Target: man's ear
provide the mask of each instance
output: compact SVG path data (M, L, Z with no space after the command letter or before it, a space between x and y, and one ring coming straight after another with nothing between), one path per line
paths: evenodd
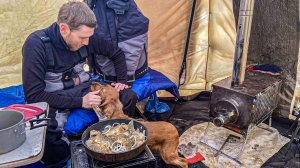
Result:
M69 24L63 23L59 23L60 32L62 35L63 36L68 35L70 33L70 29L68 25Z

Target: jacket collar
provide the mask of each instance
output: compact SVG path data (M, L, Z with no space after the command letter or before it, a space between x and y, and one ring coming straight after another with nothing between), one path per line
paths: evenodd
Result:
M57 48L69 50L69 47L68 46L64 40L61 34L59 29L59 25L57 23L53 23L51 26L46 29L46 32L51 40L53 45Z

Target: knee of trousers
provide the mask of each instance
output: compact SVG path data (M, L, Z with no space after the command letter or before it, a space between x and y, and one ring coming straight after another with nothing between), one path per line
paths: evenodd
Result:
M121 91L120 92L120 100L124 107L125 109L127 106L131 106L134 105L135 106L138 100L137 94L133 91L129 89L125 89Z

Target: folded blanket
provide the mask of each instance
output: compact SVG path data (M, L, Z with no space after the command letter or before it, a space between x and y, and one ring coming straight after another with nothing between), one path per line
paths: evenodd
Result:
M249 65L247 69L252 72L256 72L272 75L280 75L280 74L282 71L283 70L279 67L275 65L269 64L261 64L263 65L256 64L253 64Z

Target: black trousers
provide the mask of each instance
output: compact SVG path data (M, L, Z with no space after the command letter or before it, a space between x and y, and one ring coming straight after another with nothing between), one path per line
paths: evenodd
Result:
M68 143L62 139L63 135L63 130L57 129L58 125L58 121L56 119L56 115L57 110L63 112L64 109L56 109L50 107L49 118L51 118L49 125L47 129L45 145L44 154L42 160L48 167L52 168L56 168L63 167L70 158L70 151ZM132 90L126 89L121 91L120 92L120 100L123 105L123 109L124 113L130 116L134 116L135 111L135 107L138 99L136 94ZM59 95L74 97L72 96L83 96L89 92L90 92L90 88L91 82L87 82L69 90L65 90L54 92Z

